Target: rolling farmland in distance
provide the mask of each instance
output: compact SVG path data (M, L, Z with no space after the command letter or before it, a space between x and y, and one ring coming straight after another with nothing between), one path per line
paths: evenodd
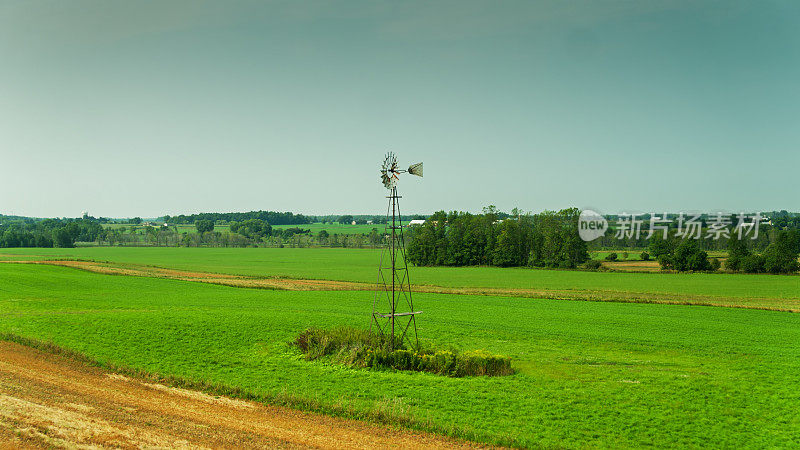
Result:
M413 267L412 284L460 288L527 289L538 291L617 293L641 294L643 299L649 296L679 300L683 298L708 298L738 302L757 299L771 299L787 309L797 307L800 300L800 278L792 276L775 276L762 274L644 273L596 272L518 268L476 267ZM100 261L203 272L260 277L279 277L372 283L376 281L376 264L379 254L376 250L308 248L304 249L279 248L237 249L201 248L120 248L93 247L69 249L1 249L0 260L73 259Z
M776 309L796 309L800 303L798 277L759 275L655 274L488 268L414 268L414 284L454 289L449 293L419 292L414 301L424 312L418 324L423 341L433 346L484 350L513 357L515 376L455 379L427 374L346 368L321 361L306 361L289 342L306 327L367 326L373 293L360 287L374 281L377 251L342 249L79 248L75 249L3 249L0 270L4 283L0 295L0 333L53 343L106 365L173 377L175 381L261 401L347 417L382 421L492 444L528 446L578 446L589 438L599 446L636 447L655 441L672 446L786 446L798 443L798 423L794 412L800 405L800 314L746 308L766 301ZM328 291L324 285L312 290L254 289L163 278L155 267L191 272L199 281L214 274L257 280L333 280L347 284ZM50 265L8 263L55 259L95 260L104 266L151 273L141 276L118 276ZM633 303L635 293L641 300L716 298L745 308ZM568 301L570 292L579 300L585 291L630 296L617 301ZM502 288L564 293L565 299L503 294ZM500 289L492 295L469 295L474 288ZM640 421L645 410L649 422Z

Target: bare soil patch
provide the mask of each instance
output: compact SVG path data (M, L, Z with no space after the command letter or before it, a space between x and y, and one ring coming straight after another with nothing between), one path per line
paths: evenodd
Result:
M444 448L469 448L471 444L425 433L387 428L363 422L330 417L223 397L141 381L119 375L104 373L101 369L7 341L0 341L0 441L15 448L135 447L200 448L238 447L341 448L409 447Z

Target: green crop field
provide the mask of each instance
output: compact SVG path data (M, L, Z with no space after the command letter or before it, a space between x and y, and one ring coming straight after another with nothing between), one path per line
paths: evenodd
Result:
M277 229L294 228L309 229L315 235L324 229L330 234L369 234L373 228L383 232L385 225L379 224L361 224L357 225L333 223L311 223L313 224L291 225L275 225L272 227Z
M592 445L609 447L674 446L707 447L788 447L800 445L800 315L781 312L693 306L586 302L458 295L417 294L416 302L425 312L420 318L421 338L438 346L454 345L466 349L482 349L511 356L518 373L508 377L455 379L426 374L361 370L302 360L288 342L307 326L367 325L372 296L370 292L298 292L244 289L152 278L101 275L67 268L0 263L0 332L49 341L106 363L236 387L259 398L357 417L389 409L396 418L421 428L493 443L552 447ZM222 253L174 259L189 265L226 260ZM166 253L152 254L151 262L165 264ZM250 266L266 253L241 262L242 269ZM128 259L145 259L145 254L127 253ZM374 262L370 251L361 258ZM260 265L262 271L278 263Z
M116 229L125 228L128 233L132 227L137 231L142 232L146 226L142 225L122 224L114 223L112 224L106 224L105 227L111 229ZM179 233L196 233L197 231L196 226L192 224L181 224L177 225L169 226L170 230L176 228ZM229 231L229 225L215 225L215 231L225 232Z
M786 276L737 274L703 274L615 273L486 267L414 267L411 274L412 283L458 288L469 287L527 289L547 289L573 291L589 290L682 296L694 295L736 299L753 299L764 298L779 299L794 307L800 305L800 276ZM284 248L164 248L92 247L71 249L0 249L0 260L30 258L32 254L47 258L70 258L138 264L179 269L257 276L275 276L375 283L379 251L374 249Z

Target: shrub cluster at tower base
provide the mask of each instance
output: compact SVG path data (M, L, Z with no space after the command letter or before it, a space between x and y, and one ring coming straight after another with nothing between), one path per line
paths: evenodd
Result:
M404 346L392 350L388 339L378 333L360 329L342 327L331 329L312 328L303 331L293 343L302 351L308 361L328 357L337 363L364 368L407 370L432 373L452 377L477 376L501 376L514 374L510 357L495 355L479 350L461 352L455 349L439 350L425 348L409 349Z

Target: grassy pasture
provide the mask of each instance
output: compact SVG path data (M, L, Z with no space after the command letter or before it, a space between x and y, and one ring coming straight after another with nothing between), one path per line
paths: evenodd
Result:
M151 278L102 275L59 267L0 264L0 331L50 341L108 363L239 387L268 399L310 399L315 408L357 414L387 409L426 428L493 443L554 447L579 447L589 441L605 447L678 446L705 447L787 447L800 445L800 319L798 314L752 310L665 305L575 302L492 297L419 294L415 302L425 311L420 322L421 336L440 348L453 343L464 349L481 349L513 357L518 373L510 377L453 379L434 375L368 371L305 361L287 343L308 326L365 326L372 298L370 292L294 292L243 289Z
M121 224L114 224L108 224L104 225L106 228L113 229L125 228L128 233L132 227L139 232L143 232L145 225ZM171 226L168 228L172 229L177 228L178 232L181 233L187 232L188 233L196 233L197 231L195 224L179 224L181 225ZM214 231L225 232L229 232L229 225L215 225Z
M374 227L381 233L384 229L385 225L380 224L363 224L359 225L332 223L322 224L324 223L311 223L313 224L293 225L273 225L273 228L281 229L298 227L302 229L310 229L312 234L317 235L320 231L325 230L330 234L369 234Z
M794 306L800 302L800 276L733 274L608 273L600 272L544 270L521 268L471 267L454 268L443 267L414 267L411 274L412 283L452 287L471 287L569 290L577 291L592 290L667 295L678 297L696 295L735 299L762 298L778 299ZM40 258L75 258L159 266L178 269L258 276L275 276L375 283L379 250L312 248L301 249L257 248L165 248L95 247L70 249L0 249L0 259L10 260L30 258L35 255Z

